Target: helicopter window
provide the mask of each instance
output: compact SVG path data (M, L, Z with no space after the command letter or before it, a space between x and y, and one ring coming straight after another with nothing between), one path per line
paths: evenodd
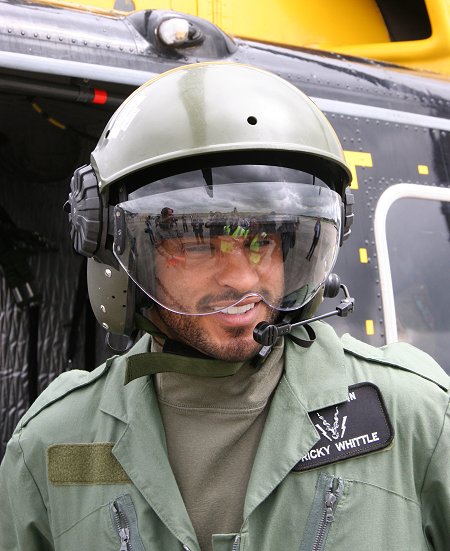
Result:
M387 342L405 341L417 346L431 355L450 373L450 365L448 357L448 343L450 339L450 294L448 290L450 267L450 189L412 184L398 184L385 191L379 200L375 216L375 232Z

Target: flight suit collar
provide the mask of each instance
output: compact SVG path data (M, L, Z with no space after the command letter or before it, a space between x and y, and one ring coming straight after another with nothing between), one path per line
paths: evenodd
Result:
M281 482L291 471L298 462L321 439L307 413L335 404L345 402L348 398L348 389L349 383L344 361L344 352L339 340L332 328L322 322L312 324L317 338L315 343L309 348L301 348L286 337L285 350L285 372L274 394L271 406L255 459L248 487L244 509L244 517L247 518L252 512ZM301 338L305 338L306 334L300 331L296 334Z
M330 325L322 322L315 322L312 326L316 335L316 341L310 348L301 348L288 338L286 343L285 370L286 378L296 395L299 401L304 407L306 411L314 411L347 400L350 381L348 377L344 356L344 350L339 338ZM299 334L300 338L305 338L305 334Z
M146 352L149 350L151 339L150 335L146 334L125 354L119 357L115 356L107 360L107 366L109 363L109 373L101 399L99 404L100 410L126 423L128 422L129 412L129 404L136 392L146 384L148 378L141 378L137 379L130 385L124 386L126 358L130 356ZM114 395L114 399L110 398Z

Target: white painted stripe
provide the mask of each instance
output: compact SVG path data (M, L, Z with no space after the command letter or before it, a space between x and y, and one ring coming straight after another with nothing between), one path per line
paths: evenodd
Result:
M64 76L68 76L122 84L139 86L155 76L156 73L138 70L86 63L3 51L0 57L0 67L19 70ZM450 119L441 118L402 111L348 102L312 97L312 99L320 109L326 112L355 117L359 117L415 126L450 131Z
M386 230L386 221L389 209L395 201L405 198L414 198L426 200L443 201L450 202L450 188L437 187L424 185L405 183L400 183L390 187L382 193L378 201L375 212L374 221L374 230L379 272L385 328L386 341L388 345L390 342L397 342L398 336L396 314L392 280L388 248Z
M0 57L0 67L40 73L81 78L114 83L139 86L150 79L154 77L156 73L142 71L138 70L101 65L91 64L81 62L56 59L46 57L15 53L2 51Z
M327 99L310 97L322 111L355 117L358 117L414 126L450 131L450 119L424 115L410 112L383 108L373 106Z

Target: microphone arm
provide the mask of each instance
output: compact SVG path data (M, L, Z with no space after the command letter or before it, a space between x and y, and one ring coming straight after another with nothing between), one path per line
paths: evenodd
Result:
M336 307L334 311L323 314L304 320L294 323L288 323L270 324L264 321L257 324L253 331L253 337L255 341L264 346L271 347L275 343L279 336L285 335L291 333L293 329L303 326L312 322L324 319L333 316L345 317L354 311L354 298L350 296L348 289L343 283L338 286L344 291L344 297Z

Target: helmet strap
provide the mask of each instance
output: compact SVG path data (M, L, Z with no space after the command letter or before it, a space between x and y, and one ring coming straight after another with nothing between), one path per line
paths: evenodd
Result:
M127 359L124 385L139 377L153 375L157 373L171 372L202 377L215 378L227 377L235 374L244 364L244 362L227 362L210 358L202 358L182 356L176 354L152 352L154 353L142 353L130 356Z

